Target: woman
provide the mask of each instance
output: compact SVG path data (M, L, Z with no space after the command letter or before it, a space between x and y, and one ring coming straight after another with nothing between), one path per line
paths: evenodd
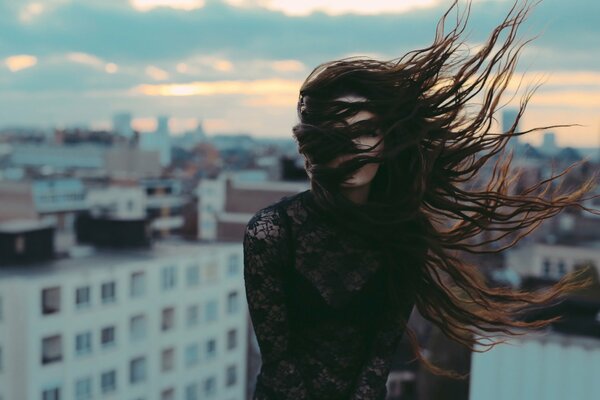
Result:
M514 8L474 55L463 54L460 39L469 13L444 35L444 22L455 3L439 22L434 44L393 61L380 61L364 58L348 58L319 65L301 86L298 108L299 124L293 128L310 180L310 190L283 199L257 212L247 225L244 240L245 283L249 309L263 361L253 398L258 399L385 399L390 361L405 330L420 360L433 372L458 377L455 372L442 370L426 360L406 323L414 306L450 338L470 348L494 345L488 340L500 333L519 334L518 328L542 328L555 320L524 322L518 315L529 306L547 304L566 292L584 285L571 273L544 293L527 293L504 288L488 287L477 269L465 263L459 252L480 253L498 252L510 247L544 221L571 205L597 214L581 205L597 178L592 177L573 192L564 194L552 185L562 174L515 193L510 167L511 157L502 157L509 138L526 133L515 130L531 92L525 97L513 127L501 134L491 133L493 116L511 77L522 44L515 44L516 32L531 7ZM494 161L494 168L484 175L487 161ZM480 102L474 110L472 100L480 94Z

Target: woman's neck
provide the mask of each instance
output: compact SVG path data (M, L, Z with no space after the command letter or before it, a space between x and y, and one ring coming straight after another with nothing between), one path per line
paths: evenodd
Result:
M355 187L349 186L351 187L347 187L341 186L340 192L347 198L351 201L357 204L365 204L369 196L370 184L368 184Z

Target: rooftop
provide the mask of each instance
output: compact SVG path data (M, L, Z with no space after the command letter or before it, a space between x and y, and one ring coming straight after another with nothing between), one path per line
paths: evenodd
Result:
M146 260L154 261L158 259L169 260L176 260L181 257L214 254L220 249L241 246L239 243L231 242L189 241L176 238L171 239L162 239L148 248L117 249L113 248L96 248L85 246L75 246L71 257L56 258L51 260L18 265L8 265L0 268L0 278L27 276L40 276L72 271L76 269L103 268L112 268L116 265L132 262L142 262Z

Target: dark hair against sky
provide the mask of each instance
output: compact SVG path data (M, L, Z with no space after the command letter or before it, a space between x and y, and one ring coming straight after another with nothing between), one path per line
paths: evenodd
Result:
M592 176L579 187L565 191L561 184L569 170L526 188L517 189L511 157L505 153L509 139L528 133L515 130L535 87L523 93L517 120L505 133L492 131L495 113L503 107L504 93L512 78L518 58L529 39L519 39L518 31L534 5L525 1L515 3L506 17L491 33L486 43L474 52L463 43L471 3L462 11L455 1L439 22L433 44L388 62L358 57L325 62L314 69L301 87L298 108L299 123L292 130L299 152L305 156L305 165L311 179L311 188L319 207L333 222L362 236L385 253L391 306L414 299L421 314L437 326L450 338L476 351L476 344L488 348L496 343L498 333L519 334L528 329L544 327L556 319L526 322L518 318L530 306L547 304L583 284L578 272L567 275L548 290L528 293L508 288L489 287L476 266L466 263L460 253L497 253L511 247L543 221L571 206L600 215L600 210L589 210L581 204L597 184L598 175ZM367 204L354 204L339 192L339 185L346 176L368 162L380 163ZM382 135L385 151L377 158L360 153L371 150L357 148L351 139L378 128ZM361 110L372 111L376 119L349 126L342 121ZM408 328L407 333L420 359L434 372L457 376L434 366L422 356L412 330ZM350 152L357 156L334 168L325 165L334 158ZM366 100L349 102L339 99L347 95L363 96ZM399 315L399 327L407 323Z

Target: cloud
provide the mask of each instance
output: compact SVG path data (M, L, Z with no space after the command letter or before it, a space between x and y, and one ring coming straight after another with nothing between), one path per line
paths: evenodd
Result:
M370 15L386 13L404 13L415 9L432 7L440 3L438 0L406 0L400 1L378 0L330 0L325 2L321 0L305 0L301 1L295 0L225 0L225 2L235 7L250 8L263 8L269 10L282 12L286 15L291 16L307 16L315 12L321 12L333 16L351 13L355 14Z
M301 72L306 69L305 65L301 62L297 60L281 60L279 61L275 61L271 64L274 71L279 72Z
M233 65L230 61L226 60L219 60L213 64L213 68L218 71L223 72L229 72L233 70Z
M255 96L244 99L242 102L243 106L260 108L267 107L274 108L272 107L287 108L291 109L295 108L298 100L298 96L296 92L292 93L284 94L267 94L260 96Z
M153 10L153 9L162 7L174 9L187 11L202 8L206 5L204 0L129 0L130 5L137 11L145 12Z
M560 91L548 92L540 92L535 94L531 101L531 104L536 106L557 107L563 108L567 107L575 109L587 109L593 112L599 108L600 108L600 91L570 90L558 90Z
M288 95L292 94L296 96L300 86L301 82L274 78L276 79L268 79L249 81L234 81L195 82L180 84L144 84L135 87L129 92L134 95L157 96L206 96L238 94L245 95Z
M175 66L175 71L180 74L191 76L202 76L204 77L217 76L230 73L236 70L234 63L229 60L219 56L211 56L204 55L200 56L196 56L179 60Z
M11 37L3 45L0 56L24 52L38 56L61 52L85 52L118 64L141 63L157 65L167 61L173 62L203 54L217 54L234 64L245 59L295 59L309 66L347 54L381 54L390 58L397 57L410 50L427 45L433 40L436 22L450 2L446 1L424 1L438 6L418 9L402 14L359 15L355 14L331 15L317 12L305 17L292 17L264 6L256 8L233 7L215 0L206 3L203 7L185 11L162 7L153 7L151 12L139 12L127 3L112 0L60 3L45 1L39 3L45 6L44 18L36 18L34 24L19 24L16 7L0 6L0 37ZM525 35L543 33L533 44L539 49L549 49L543 60L556 68L593 68L600 60L600 54L589 49L597 48L597 38L600 34L600 27L595 18L600 12L600 2L588 0L570 2L546 0L535 9L523 29ZM477 2L473 5L469 28L471 41L480 42L486 39L491 28L498 23L509 8L507 2ZM524 54L525 65L536 57ZM320 2L324 4L353 4L353 2ZM293 3L313 4L314 0ZM360 4L380 4L374 0ZM386 4L406 4L402 1L392 2ZM253 1L255 5L272 4ZM49 4L54 4L49 14Z
M600 72L592 71L543 71L541 70L528 72L516 77L511 82L508 88L515 90L521 80L521 87L528 86L532 86L541 82L541 90L548 90L558 88L562 89L575 86L583 87L600 91Z
M113 63L107 63L104 68L106 73L112 74L116 73L118 70L119 69L117 65Z
M157 81L168 80L170 76L169 73L155 66L151 65L147 67L146 67L145 71L146 75L153 79Z
M20 21L24 23L29 23L33 21L33 20L44 12L45 8L44 4L40 3L31 3L24 6L21 11L19 15Z
M99 58L93 55L85 53L77 52L72 52L74 53L69 53L65 56L68 60L73 62L91 66L100 69L105 69L106 63Z
M37 63L37 59L35 56L27 55L17 55L13 56L5 58L5 63L8 68L11 72L15 72L35 66Z

